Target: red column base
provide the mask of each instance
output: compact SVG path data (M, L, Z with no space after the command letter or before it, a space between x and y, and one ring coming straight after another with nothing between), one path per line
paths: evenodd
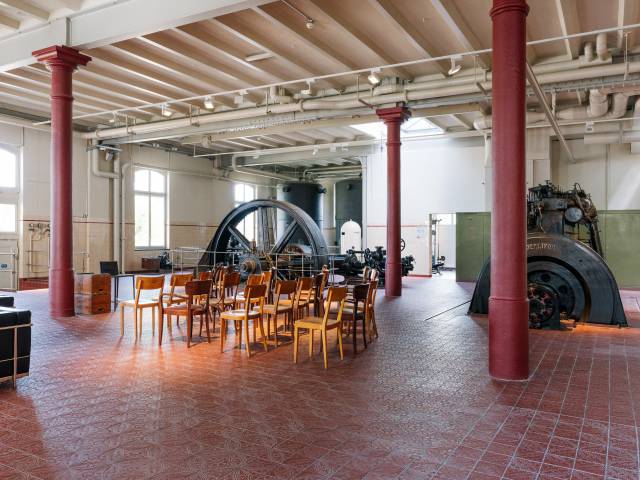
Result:
M50 270L49 275L49 284L58 286L54 289L49 288L50 300L50 313L52 317L57 318L70 317L75 315L74 294L74 270Z
M385 269L385 295L389 297L400 297L402 294L402 288L401 263L393 263L387 262Z
M529 365L528 318L529 308L527 300L514 300L489 297L489 370L492 377L497 380L517 381L527 380L529 376L528 365Z

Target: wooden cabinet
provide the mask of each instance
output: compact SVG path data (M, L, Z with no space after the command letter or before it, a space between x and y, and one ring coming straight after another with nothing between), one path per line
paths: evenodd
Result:
M75 281L75 305L76 313L90 315L111 312L111 276L108 274L76 274Z

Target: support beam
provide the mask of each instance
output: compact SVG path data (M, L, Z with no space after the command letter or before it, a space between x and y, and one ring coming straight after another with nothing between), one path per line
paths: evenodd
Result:
M489 372L493 378L503 380L527 380L529 373L529 366L526 231L526 176L525 147L526 119L525 105L526 91L525 73L526 43L526 30L525 21L529 10L525 0L494 0L491 15L493 23L493 131L492 136L493 158L493 188L491 230L491 286L489 302Z
M50 12L36 6L23 0L1 0L0 5L5 5L27 16L43 21L49 21Z
M453 114L453 119L454 117L456 121L469 130L473 130L474 128L473 122L466 119L466 118L459 114Z
M368 0L373 8L395 26L398 31L402 34L405 40L411 43L420 51L425 58L429 58L434 56L435 48L419 28L415 27L404 15L400 7L392 0ZM431 65L434 65L439 73L446 77L449 68L448 64L444 62L436 62Z
M390 297L397 297L402 295L401 234L401 153L400 126L410 115L410 111L405 107L391 107L393 108L378 109L376 113L380 119L387 125L387 248L385 275L385 296Z
M13 18L3 14L0 14L0 25L14 30L18 30L20 26L20 22L17 20Z
M95 48L150 33L176 27L257 6L267 2L267 0L130 0L117 2L111 1L93 9L79 10L75 15L54 20L37 28L16 33L0 41L0 71L5 71L34 63L33 51L45 48L53 42L80 49ZM79 9L81 2L73 1L69 7Z
M432 4L442 19L466 51L480 50L483 48L479 40L467 24L453 0L431 0ZM488 54L481 54L478 59L478 63L484 70L490 70L491 66L491 56Z
M73 101L72 90L72 74L79 65L84 66L92 59L88 56L80 54L77 50L62 46L54 46L32 53L40 62L45 63L52 73L51 82L51 113L52 117L51 128L51 249L49 279L50 312L53 317L66 317L74 315L73 232L72 211L72 105Z
M580 32L580 23L577 9L576 0L555 0L557 14L560 23L562 35L567 35ZM569 58L574 59L579 57L580 38L573 38L571 39L565 39L564 42Z

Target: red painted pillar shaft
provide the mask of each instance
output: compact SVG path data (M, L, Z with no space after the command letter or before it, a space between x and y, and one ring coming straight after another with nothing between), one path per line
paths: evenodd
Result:
M493 127L492 137L493 157L493 197L491 239L491 292L489 300L489 370L493 378L509 380L523 380L528 378L529 368L527 281L526 272L526 216L525 107L526 17L529 10L525 0L494 0L491 15L493 22L493 111L492 115Z
M386 248L387 252L385 272L385 295L391 297L402 296L401 243L401 154L400 125L411 115L407 107L395 107L376 110L377 115L383 120L387 127L387 244Z
M50 227L51 241L49 279L50 313L54 317L74 316L73 230L72 210L72 75L78 65L86 65L91 59L74 49L63 46L54 46L32 53L40 62L44 63L51 72L51 201Z

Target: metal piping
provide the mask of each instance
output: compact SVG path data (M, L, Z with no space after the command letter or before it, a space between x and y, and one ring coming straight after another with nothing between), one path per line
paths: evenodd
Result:
M529 63L525 62L526 73L527 79L534 92L537 97L539 102L542 106L547 119L551 125L563 147L564 148L570 163L575 163L575 159L567 142L562 133L555 117L548 104L545 96Z
M268 110L263 107L249 108L238 110L201 115L196 118L183 118L102 130L83 135L83 138L94 139L123 137L131 135L158 132L192 126L196 120L199 125L204 125L238 119L261 117L270 114L301 112L312 110L349 110L363 107L357 99L338 100L316 99L309 99L296 103L272 105ZM475 83L452 84L444 88L434 86L430 84L417 84L405 87L402 92L370 96L363 98L372 105L381 105L430 99L451 96L477 93L478 89ZM604 76L623 75L627 66L623 64L610 64L569 71L543 73L537 76L540 84L571 81ZM628 73L640 73L640 62L632 62L628 66ZM485 90L491 90L491 83L489 74L487 81L480 83Z
M258 169L247 167L242 167L237 165L237 159L239 155L233 155L231 161L231 167L234 172L252 175L262 177L283 181L290 182L298 182L301 180L298 178L282 174L266 172Z

